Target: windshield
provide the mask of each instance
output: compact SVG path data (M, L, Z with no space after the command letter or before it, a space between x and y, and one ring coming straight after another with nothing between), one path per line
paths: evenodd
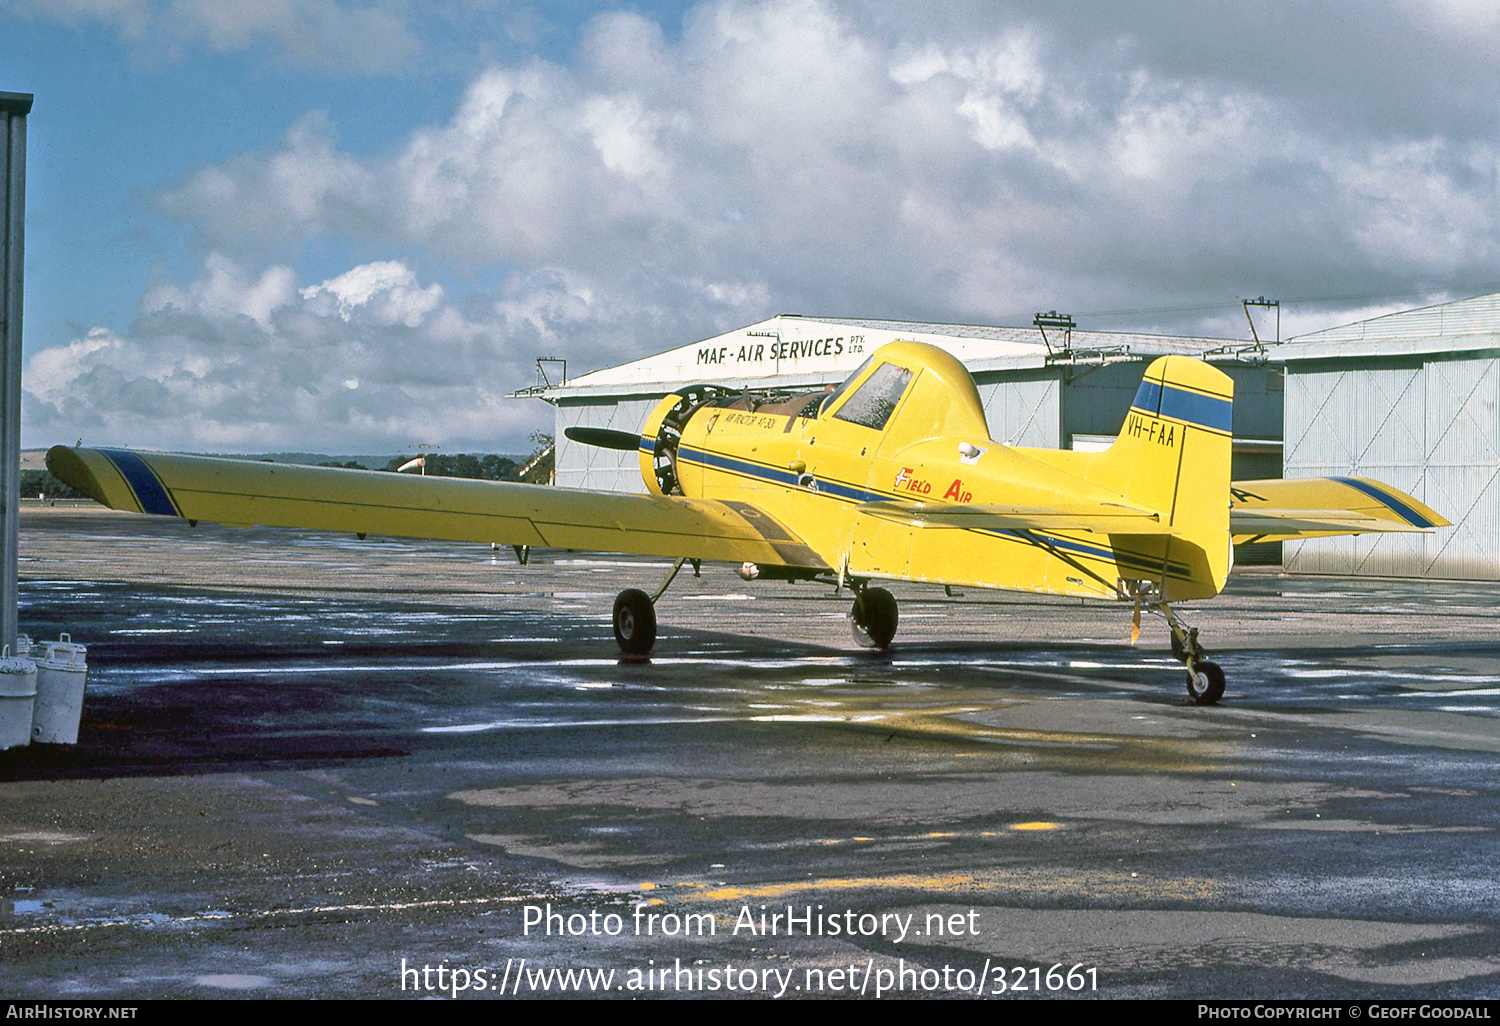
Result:
M834 418L876 429L883 428L896 407L913 376L912 371L893 363L885 363L876 369L836 412Z
M836 389L824 397L818 408L819 415L831 407L850 387L851 383L861 376L873 361L874 357L870 356L850 374L844 380Z

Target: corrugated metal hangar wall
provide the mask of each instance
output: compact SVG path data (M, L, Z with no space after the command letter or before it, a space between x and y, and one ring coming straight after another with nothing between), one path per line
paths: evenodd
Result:
M1292 572L1500 580L1500 326L1500 293L1376 318L1296 338L1279 348L1286 370L1285 476L1347 476L1375 478L1410 493L1454 524L1435 533L1322 539L1286 544L1285 565Z

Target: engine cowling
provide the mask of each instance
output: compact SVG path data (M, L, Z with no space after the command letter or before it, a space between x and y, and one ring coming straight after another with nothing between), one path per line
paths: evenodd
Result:
M649 493L660 495L682 494L676 464L677 448L687 422L699 409L727 393L726 389L710 385L692 385L665 396L643 424L638 454L642 478Z

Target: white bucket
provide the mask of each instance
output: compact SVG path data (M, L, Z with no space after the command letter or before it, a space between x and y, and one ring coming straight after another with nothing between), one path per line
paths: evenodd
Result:
M0 750L27 745L31 738L36 693L37 667L30 659L9 656L9 647L0 650Z
M69 635L65 633L57 640L38 643L43 656L37 663L37 675L35 709L31 734L32 740L37 742L71 744L76 743L84 694L87 668L85 646L71 643Z

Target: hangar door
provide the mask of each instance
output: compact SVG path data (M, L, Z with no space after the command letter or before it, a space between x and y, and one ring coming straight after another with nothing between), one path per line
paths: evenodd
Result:
M1448 518L1456 526L1428 535L1361 536L1286 543L1285 563L1291 572L1500 580L1500 419L1495 408L1500 382L1495 358L1349 363L1289 364L1286 387L1285 468L1287 477L1350 476L1375 478L1408 492Z
M610 397L594 401L563 400L558 403L555 414L555 484L562 487L641 493L645 492L637 454L578 443L565 437L566 427L579 426L637 432L660 400L660 396L626 398Z
M986 380L989 376L982 376L976 381L991 437L1010 445L1040 448L1061 448L1061 385L1055 373L1008 376Z

